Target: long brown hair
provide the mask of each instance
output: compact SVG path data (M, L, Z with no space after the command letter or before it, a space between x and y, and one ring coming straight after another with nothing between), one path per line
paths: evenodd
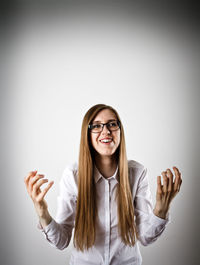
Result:
M132 196L129 183L128 170L128 164L126 152L124 129L117 111L111 106L103 104L97 104L90 108L84 116L82 124L78 168L78 193L76 213L74 239L74 246L79 250L83 251L93 246L95 241L95 227L97 215L97 211L95 191L95 184L93 174L94 158L92 148L90 141L90 135L88 130L88 126L100 111L106 109L110 109L116 116L120 123L120 143L118 149L116 150L118 157L119 179L119 183L116 195L118 207L118 230L123 242L127 245L133 246L138 236L136 229L134 218L134 209Z

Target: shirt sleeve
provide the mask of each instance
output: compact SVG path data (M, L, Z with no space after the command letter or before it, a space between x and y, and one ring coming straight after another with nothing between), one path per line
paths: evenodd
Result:
M148 181L148 173L146 167L143 171L139 180L135 198L134 202L136 221L136 227L138 234L140 243L145 246L146 246L152 243L157 240L158 237L162 234L165 229L167 224L171 222L171 217L169 213L167 215L166 219L163 219L157 216L153 213L152 198Z
M55 247L58 249L62 250L68 246L70 242L75 221L75 214L76 204L77 198L75 194L76 189L73 172L70 168L66 168L63 173L62 177L59 184L59 195L57 199L57 209L56 218L51 221L44 229L41 225L39 221L37 227L44 235L47 240L51 246Z

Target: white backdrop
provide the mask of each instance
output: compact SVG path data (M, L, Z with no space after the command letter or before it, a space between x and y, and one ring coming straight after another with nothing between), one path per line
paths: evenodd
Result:
M183 182L180 192L174 200L170 209L172 220L160 238L153 244L147 247L140 246L144 265L197 265L199 210L197 202L199 179L199 81L198 70L197 43L192 32L181 24L174 27L173 23L161 23L163 18L155 19L136 13L127 6L88 6L70 5L65 11L55 10L44 15L43 12L24 12L18 19L16 27L10 34L8 45L4 49L6 73L6 85L1 88L1 232L1 265L66 265L69 261L72 241L67 249L61 251L51 247L37 228L38 220L31 200L28 196L23 180L28 171L36 170L55 182L46 197L51 215L55 216L59 180L66 165L78 159L81 124L84 115L91 106L98 103L110 104L118 111L125 129L128 158L133 159L145 165L149 171L149 180L153 198L155 204L156 178L164 170L177 166L182 173Z

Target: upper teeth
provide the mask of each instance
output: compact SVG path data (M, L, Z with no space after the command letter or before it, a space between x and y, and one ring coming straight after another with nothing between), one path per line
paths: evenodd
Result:
M111 139L105 139L101 140L101 142L109 142L113 140Z

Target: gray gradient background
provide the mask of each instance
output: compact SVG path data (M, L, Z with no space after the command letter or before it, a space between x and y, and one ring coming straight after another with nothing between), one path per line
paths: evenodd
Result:
M38 220L31 201L26 191L23 179L28 172L36 169L55 183L46 197L51 215L55 216L59 181L66 164L77 160L79 148L81 121L86 111L93 105L99 103L109 104L117 109L124 123L128 157L144 164L149 169L149 178L154 204L156 189L156 178L162 171L175 165L181 170L183 179L181 191L174 200L170 209L172 220L161 237L153 244L147 247L140 246L144 265L199 265L199 157L199 95L199 37L197 33L198 26L194 10L182 2L167 6L158 1L147 5L143 0L139 4L128 1L89 1L76 2L70 1L60 4L44 1L36 2L18 1L9 6L5 6L1 22L1 95L0 99L1 117L1 188L0 197L1 207L0 222L1 226L0 265L43 265L68 264L72 245L63 251L51 247L36 227Z

